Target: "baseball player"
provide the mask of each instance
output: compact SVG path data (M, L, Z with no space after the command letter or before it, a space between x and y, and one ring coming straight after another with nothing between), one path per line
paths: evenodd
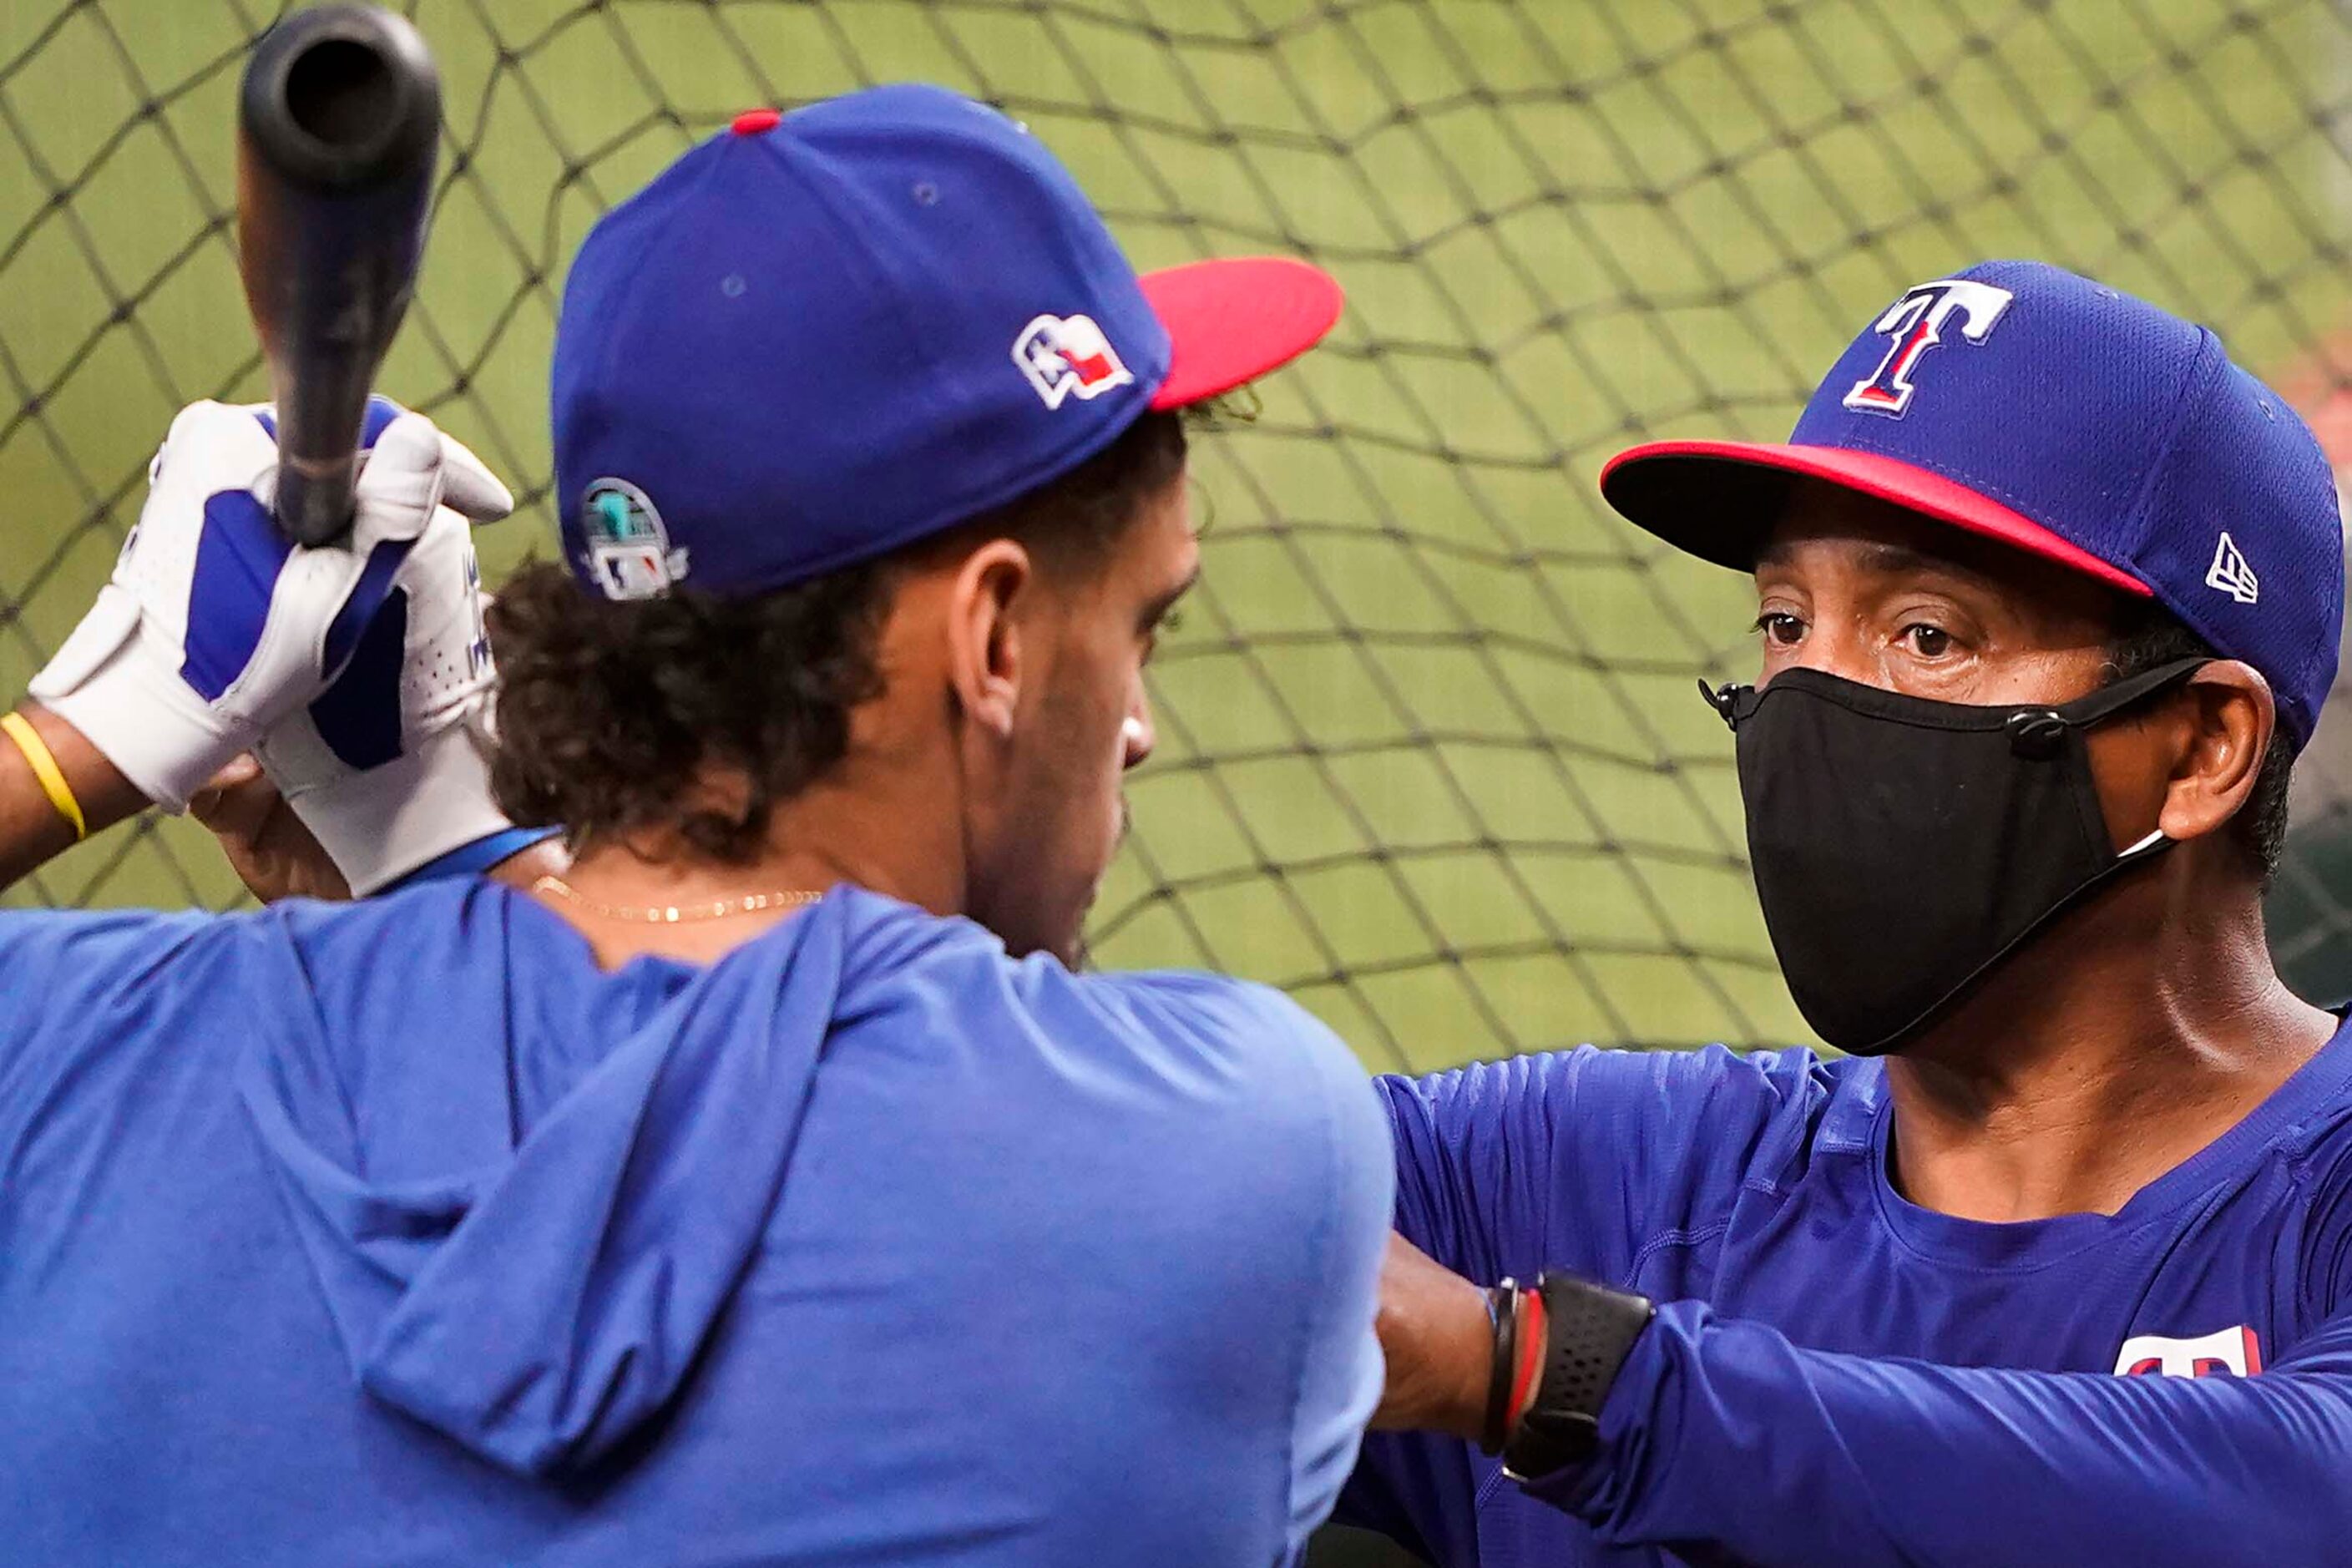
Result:
M525 569L494 612L505 672L495 751L481 715L489 672L467 524L508 510L499 484L419 416L378 407L348 546L292 551L268 521L268 412L200 404L176 420L115 575L0 741L0 869L11 875L149 801L178 808L252 751L360 904L290 902L257 916L0 914L0 1557L54 1563L1272 1564L1296 1554L1343 1482L1381 1383L1373 1297L1392 1204L1392 1159L1375 1099L1346 1049L1280 995L1213 976L1076 976L1063 964L1120 828L1119 778L1153 743L1139 677L1158 625L1197 574L1178 414L1303 353L1337 317L1337 286L1299 263L1208 263L1138 279L1066 171L1013 121L940 89L900 86L734 122L597 225L569 276L553 373L562 561Z
M2198 327L2050 266L1996 261L1914 289L1876 317L1824 378L1786 446L1685 440L1635 447L1603 470L1602 493L1627 518L1685 551L1755 574L1762 660L1757 683L1706 694L1733 733L1762 911L1795 1000L1824 1040L1848 1053L1645 1055L1581 1049L1381 1084L1399 1141L1401 1230L1382 1312L1392 1374L1385 1419L1451 1434L1374 1437L1342 1510L1444 1564L2342 1564L2352 1541L2352 1030L2286 991L2266 957L2260 898L2283 841L2287 778L2337 667L2343 543L2330 470L2303 422Z

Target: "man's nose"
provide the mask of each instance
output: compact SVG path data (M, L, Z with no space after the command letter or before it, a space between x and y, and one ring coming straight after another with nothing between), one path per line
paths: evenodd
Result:
M1122 769L1132 769L1147 759L1156 745L1156 732L1147 703L1139 700L1124 720L1122 727Z

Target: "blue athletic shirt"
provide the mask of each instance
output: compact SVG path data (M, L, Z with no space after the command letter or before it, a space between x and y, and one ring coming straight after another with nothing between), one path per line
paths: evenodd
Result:
M1264 1568L1297 1552L1343 1482L1382 1379L1372 1316L1393 1191L1387 1127L1361 1069L1330 1034L1275 992L1200 974L1073 975L1047 958L1013 963L983 930L846 889L704 969L648 958L601 973L581 937L534 901L489 882L436 883L358 906L289 905L250 916L0 915L0 1561L49 1564L1146 1564Z
M1583 1049L1381 1083L1399 1142L1399 1228L1440 1260L1480 1283L1563 1268L1645 1294L1662 1305L1605 1402L1597 1460L1521 1490L1472 1447L1449 1438L1372 1436L1340 1510L1450 1568L1591 1568L1668 1564L1962 1568L2352 1564L2352 1029L2346 1029L2237 1127L2137 1194L2120 1212L2010 1224L1971 1223L1906 1203L1885 1172L1890 1111L1883 1062L1780 1053L1641 1054Z

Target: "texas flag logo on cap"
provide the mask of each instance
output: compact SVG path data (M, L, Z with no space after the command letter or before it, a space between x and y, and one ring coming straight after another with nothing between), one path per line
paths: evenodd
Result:
M1049 313L1037 315L1024 327L1013 344L1013 358L1047 408L1059 408L1071 395L1087 401L1116 387L1132 384L1133 377L1094 319L1082 313L1062 318Z

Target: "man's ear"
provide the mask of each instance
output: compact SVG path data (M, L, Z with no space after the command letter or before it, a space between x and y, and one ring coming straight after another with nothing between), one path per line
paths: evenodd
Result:
M2249 665L2235 660L2214 660L2191 675L2179 698L2186 741L2175 763L2157 826L2176 841L2198 838L2216 831L2246 805L2256 783L2276 724L2274 698L2265 679Z
M1023 675L1022 647L1014 612L1022 595L1033 589L1036 572L1025 548L1011 539L997 538L982 544L964 558L950 584L948 604L948 675L962 710L983 729L1002 738L1012 733Z

